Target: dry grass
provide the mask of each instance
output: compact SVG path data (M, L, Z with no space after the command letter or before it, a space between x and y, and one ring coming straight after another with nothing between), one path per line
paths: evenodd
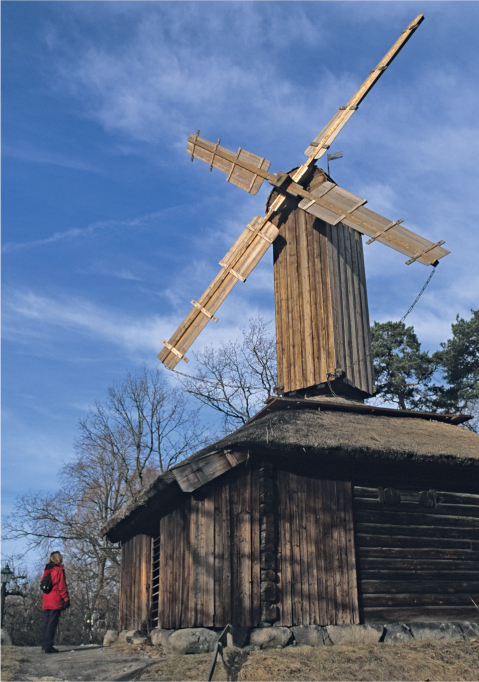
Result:
M392 682L397 680L419 682L461 681L476 682L479 678L479 643L473 640L453 642L425 641L403 643L392 645L366 645L323 647L295 647L282 650L267 650L251 652L237 677L240 682L346 681L375 681ZM172 657L143 671L136 680L176 681L197 681L206 679L211 661L211 654ZM228 679L220 658L215 669L214 680L219 681Z
M248 659L240 672L238 679L242 681L298 681L302 680L333 681L349 680L360 681L419 681L475 681L479 679L479 644L472 642L456 642L444 643L436 641L406 642L394 645L373 645L339 646L320 648L301 647L284 650L264 651L254 652Z
M212 653L204 654L176 656L170 658L159 664L151 666L136 676L134 680L169 682L199 681L207 679L212 659ZM227 674L220 657L219 657L216 664L213 679L216 682L224 682L227 678Z
M2 646L1 651L1 681L13 680L20 669L22 663L26 662L28 660L22 654L20 648L12 646Z

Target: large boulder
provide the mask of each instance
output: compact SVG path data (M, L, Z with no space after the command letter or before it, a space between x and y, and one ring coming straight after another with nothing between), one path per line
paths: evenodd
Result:
M386 633L383 641L386 643L396 643L413 640L410 628L404 624L400 623L393 623L385 625Z
M425 639L435 640L452 641L463 639L463 631L459 624L454 622L412 622L408 624L414 639L420 640Z
M138 630L125 630L121 631L118 638L120 642L124 642L132 644L144 644L148 638L146 633Z
M12 646L12 640L9 634L5 629L1 628L1 645L4 646Z
M207 653L212 652L218 638L218 634L211 630L204 628L188 628L174 631L169 637L167 641L167 649L168 653L178 655Z
M290 628L294 636L295 641L298 646L322 646L325 644L322 627L317 625L306 625L302 626L294 626Z
M166 648L169 638L174 631L174 630L155 628L150 633L150 639L153 646L160 646L164 649Z
M250 635L250 645L260 647L261 649L276 648L282 648L292 643L293 637L291 630L286 627L269 627L267 628L258 628L253 630Z
M333 645L366 644L374 644L379 642L383 633L383 625L329 625L325 627L327 634Z
M119 636L119 632L115 630L107 630L104 636L103 642L103 646L111 646L114 642L118 640Z

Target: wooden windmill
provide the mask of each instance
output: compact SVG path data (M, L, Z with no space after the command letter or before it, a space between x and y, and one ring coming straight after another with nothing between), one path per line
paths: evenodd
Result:
M420 14L406 29L353 96L336 114L305 151L308 161L288 173L269 174L270 162L240 148L236 153L200 137L198 132L189 136L187 151L192 160L197 158L226 173L228 181L255 195L265 179L273 186L264 217L255 216L220 263L222 269L198 301L192 301L193 308L157 357L172 370L186 352L210 319L216 320L214 314L239 279L244 282L269 247L273 243L278 382L281 393L321 394L333 387L336 393L359 399L373 396L374 390L368 308L361 233L369 237L367 244L378 241L408 256L407 265L417 261L425 265L435 265L448 251L442 247L443 241L433 243L402 227L402 220L390 220L364 207L366 200L338 186L316 165L369 91L425 18Z

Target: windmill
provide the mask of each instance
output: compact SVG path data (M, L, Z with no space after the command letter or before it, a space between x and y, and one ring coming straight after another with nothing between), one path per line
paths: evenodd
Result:
M444 241L434 243L406 229L400 220L390 220L366 208L366 200L336 185L326 173L316 165L367 94L425 18L419 14L405 30L346 105L342 106L306 150L307 161L289 172L269 173L269 160L241 149L236 153L199 136L199 131L189 136L187 149L192 161L197 158L227 174L227 181L254 195L266 179L274 188L268 200L264 217L254 217L220 263L222 269L198 301L192 300L193 308L159 354L159 359L172 370L180 360L188 361L184 355L210 319L217 320L214 314L238 281L244 282L272 243L273 247L275 307L278 374L278 391L285 394L317 395L331 390L340 395L361 400L375 394L364 262L361 234L369 237L367 244L378 241L406 255L408 264L415 262L435 266L449 251L441 247Z

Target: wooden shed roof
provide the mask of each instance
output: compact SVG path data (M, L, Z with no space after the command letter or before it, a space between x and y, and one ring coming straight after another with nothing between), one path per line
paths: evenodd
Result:
M148 487L142 490L136 499L114 515L103 527L103 533L115 542L121 539L124 529L132 524L140 526L146 514L167 507L175 497L188 494L251 457L262 456L314 460L319 463L374 465L386 462L403 463L414 462L425 466L436 465L458 468L479 467L479 435L454 425L453 416L435 416L442 421L433 421L431 414L410 412L401 415L399 410L387 410L340 399L334 400L274 399L248 423L233 433L191 456L160 476Z

